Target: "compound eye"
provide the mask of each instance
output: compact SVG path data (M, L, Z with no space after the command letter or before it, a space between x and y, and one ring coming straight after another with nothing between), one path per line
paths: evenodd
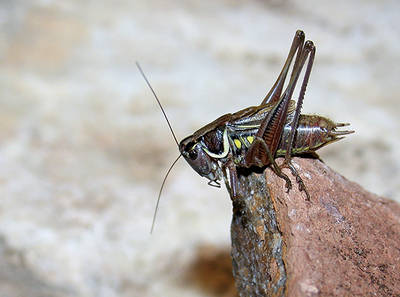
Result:
M196 150L195 149L191 149L193 150L190 150L188 154L189 154L190 159L193 160L197 159L198 154Z

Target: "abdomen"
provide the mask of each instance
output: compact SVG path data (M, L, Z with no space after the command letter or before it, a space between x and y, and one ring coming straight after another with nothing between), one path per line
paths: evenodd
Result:
M304 153L313 152L325 145L343 138L338 136L349 134L354 131L336 131L338 127L346 126L349 124L336 123L324 117L315 115L300 115L298 127L295 136L291 154L295 155ZM287 148L287 144L290 134L291 127L289 123L284 127L284 131L275 156L281 156L285 155Z

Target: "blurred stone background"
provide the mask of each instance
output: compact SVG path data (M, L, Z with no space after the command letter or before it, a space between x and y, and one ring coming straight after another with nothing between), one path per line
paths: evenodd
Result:
M150 236L149 231L157 195L164 174L178 153L176 146L158 107L133 62L139 61L159 96L180 139L223 114L259 104L279 73L296 29L303 29L317 47L317 54L303 109L303 113L314 113L351 123L356 133L319 151L322 159L341 174L380 195L399 200L400 187L399 134L400 21L398 1L264 1L202 0L172 1L34 1L2 0L0 4L0 290L0 296L234 296L229 257L231 204L226 190L212 188L181 160L174 169L165 186L154 233Z

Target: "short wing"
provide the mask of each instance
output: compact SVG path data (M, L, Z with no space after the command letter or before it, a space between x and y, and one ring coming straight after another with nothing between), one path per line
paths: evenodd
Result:
M255 135L260 126L262 121L266 118L271 111L275 104L267 104L254 107L247 108L236 113L232 114L232 118L228 124L230 131L240 133L245 131L249 134ZM286 123L290 123L293 117L295 109L295 103L292 99L289 104L287 119Z

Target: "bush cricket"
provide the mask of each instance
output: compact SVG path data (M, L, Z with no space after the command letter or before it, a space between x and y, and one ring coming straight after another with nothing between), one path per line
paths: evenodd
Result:
M158 197L151 230L153 230L161 192L168 174L181 155L199 175L208 179L208 185L220 187L220 180L224 182L233 201L238 193L238 168L263 167L270 166L275 173L286 181L287 192L292 186L290 179L281 169L288 168L295 177L300 190L305 192L307 201L311 199L302 179L293 165L291 160L291 156L313 153L320 148L328 144L341 139L345 135L355 132L348 130L337 130L337 128L350 125L346 123L336 123L327 118L316 115L306 115L300 114L307 85L313 64L316 49L312 41L305 41L305 33L299 29L295 34L290 50L284 65L274 85L259 105L246 108L235 113L226 114L208 124L184 139L179 144L158 98L138 63L137 66L156 99L162 111L179 149L180 154L170 167L163 181ZM293 93L303 68L305 69L297 103L292 99ZM286 90L283 89L293 58L294 62ZM284 157L284 163L279 166L274 160L278 157Z

